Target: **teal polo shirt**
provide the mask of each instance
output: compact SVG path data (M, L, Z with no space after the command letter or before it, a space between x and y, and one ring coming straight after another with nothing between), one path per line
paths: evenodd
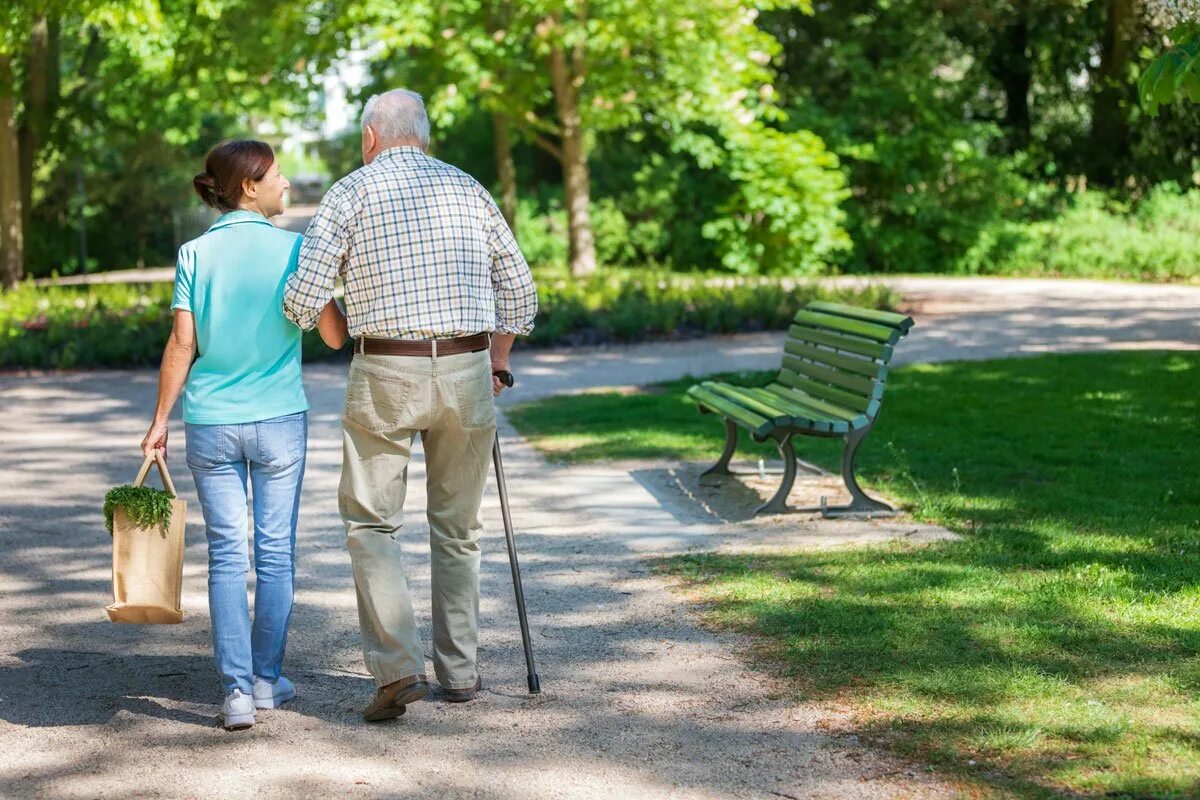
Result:
M184 394L184 422L198 424L232 424L253 422L305 411L309 408L303 388L301 364L301 330L283 316L282 301L286 279L296 268L301 235L279 229L257 212L239 210L222 215L206 233L180 247L171 308L189 311L194 315L198 356L190 370Z

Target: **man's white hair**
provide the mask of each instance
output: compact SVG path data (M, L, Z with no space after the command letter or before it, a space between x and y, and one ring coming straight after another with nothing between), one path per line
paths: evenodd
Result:
M430 139L430 122L421 95L413 91L402 89L393 89L368 99L364 107L361 122L363 129L370 125L383 144L405 140L416 140L424 148L428 147Z

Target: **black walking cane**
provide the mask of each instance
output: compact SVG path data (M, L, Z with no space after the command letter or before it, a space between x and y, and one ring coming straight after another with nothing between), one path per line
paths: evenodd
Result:
M494 440L493 457L509 557L527 668L527 681L530 694L540 694L540 682L535 668L514 534L510 513L507 489L499 442L498 432ZM492 372L505 386L512 388L515 382L513 374L506 370Z

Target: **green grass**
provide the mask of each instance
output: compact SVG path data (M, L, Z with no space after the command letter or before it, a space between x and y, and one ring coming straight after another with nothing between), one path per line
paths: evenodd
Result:
M1179 798L1200 796L1200 454L1196 438L1200 353L1111 353L910 367L894 372L878 427L860 454L865 482L908 504L917 515L963 533L962 540L921 547L897 545L865 549L730 556L698 555L669 560L662 568L681 578L711 624L756 635L764 665L789 677L802 697L849 704L857 710L860 730L898 752L957 773L978 787L1027 796ZM714 459L720 448L720 422L697 414L681 393L691 381L679 381L631 398L611 394L552 399L518 408L509 417L546 451L571 460L614 458ZM817 445L805 454L832 465L833 450Z

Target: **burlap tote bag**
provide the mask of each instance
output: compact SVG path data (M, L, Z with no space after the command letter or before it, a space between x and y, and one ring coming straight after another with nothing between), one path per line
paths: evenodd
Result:
M113 622L140 624L173 624L182 622L181 594L186 502L174 498L169 527L165 530L159 527L142 528L131 521L120 506L113 513L113 584L114 602L105 609ZM147 456L134 482L134 486L142 486L152 465L156 463L165 490L178 497L161 451Z

